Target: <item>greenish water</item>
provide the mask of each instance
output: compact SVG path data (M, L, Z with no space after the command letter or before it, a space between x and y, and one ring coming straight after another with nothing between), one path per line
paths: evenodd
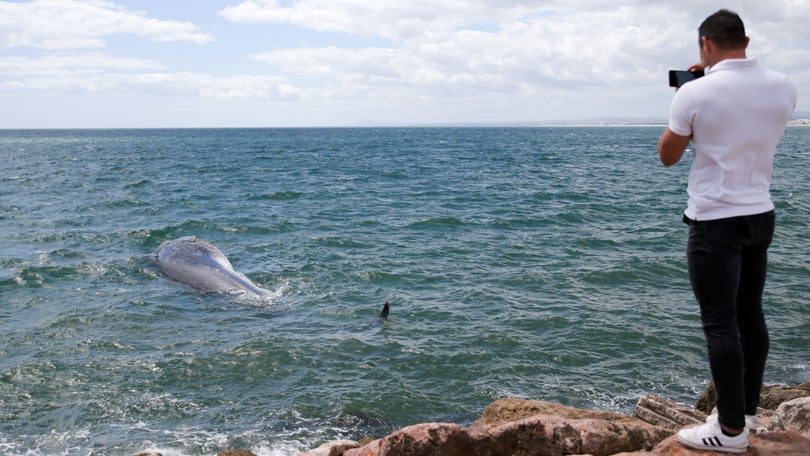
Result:
M661 127L572 128L509 128L0 131L0 424L0 453L14 455L127 455L150 448L168 455L211 455L231 447L246 448L262 456L295 454L332 439L382 435L403 426L428 421L474 422L488 403L505 396L553 401L577 407L631 412L641 394L651 393L692 404L706 386L708 373L698 315L685 272L685 226L680 221L690 160L668 169L658 163L655 148ZM766 383L810 382L807 299L810 294L810 254L805 237L810 223L809 128L789 128L778 150L773 188L778 217L766 298L772 341ZM149 259L163 241L192 234L221 248L236 268L273 293L268 299L252 299L198 292L163 277ZM374 319L386 299L392 304L390 320L382 326Z

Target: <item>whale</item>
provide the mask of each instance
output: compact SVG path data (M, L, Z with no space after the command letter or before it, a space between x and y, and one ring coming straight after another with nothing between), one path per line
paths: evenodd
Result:
M245 294L255 296L266 296L272 293L260 287L243 274L235 270L225 254L211 244L197 239L196 236L188 236L163 242L159 247L154 259L159 270L169 278L202 291L235 294Z

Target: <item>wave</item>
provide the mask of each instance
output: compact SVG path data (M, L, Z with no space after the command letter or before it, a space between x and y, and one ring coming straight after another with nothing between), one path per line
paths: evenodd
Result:
M412 222L408 224L408 228L437 228L458 227L466 225L467 223L460 219L455 217L431 217Z
M265 194L251 195L247 197L247 200L252 201L291 201L299 199L305 195L303 192L289 191L278 191L274 192Z

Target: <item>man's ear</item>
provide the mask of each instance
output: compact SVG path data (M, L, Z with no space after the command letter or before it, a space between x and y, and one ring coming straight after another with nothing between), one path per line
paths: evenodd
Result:
M713 52L714 48L714 44L711 40L704 36L701 37L702 48L704 52L709 53Z

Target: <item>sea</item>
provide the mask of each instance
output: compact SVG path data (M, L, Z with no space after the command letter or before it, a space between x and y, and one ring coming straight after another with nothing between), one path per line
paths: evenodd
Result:
M659 163L656 148L662 126L578 127L463 127L242 129L0 130L0 455L128 455L152 449L166 456L215 455L229 448L245 449L261 456L295 455L331 440L377 438L411 424L437 421L470 425L493 400L509 397L548 401L579 408L631 413L641 395L652 394L692 406L708 385L709 375L697 307L686 275L686 227L682 222L691 152L669 169ZM778 147L771 191L778 215L764 301L772 340L765 383L798 384L810 381L810 246L810 127L789 127ZM271 293L261 298L199 291L165 277L152 262L161 242L191 235L219 247L238 270ZM386 300L392 308L387 322L376 318Z

